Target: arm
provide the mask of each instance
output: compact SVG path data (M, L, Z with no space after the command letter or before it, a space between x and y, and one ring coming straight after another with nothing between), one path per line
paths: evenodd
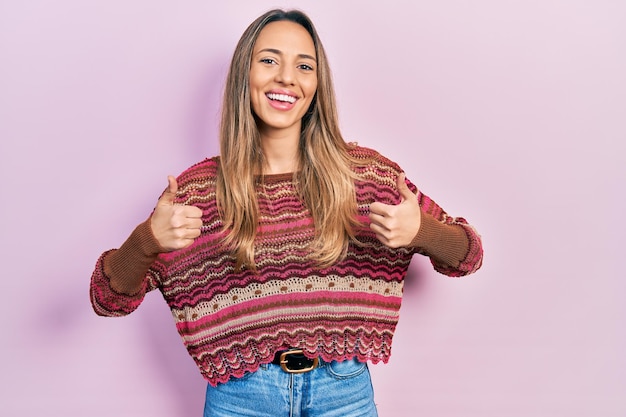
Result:
M162 250L151 232L150 218L137 227L119 249L114 249L106 252L99 257L91 277L90 294L91 302L95 312L102 316L121 316L129 314L141 304L146 293L156 287L156 281L149 276L148 271L161 250Z
M93 308L97 314L105 316L122 316L130 313L138 307L147 292L157 287L157 276L166 274L163 265L155 261L160 253L188 247L200 233L202 212L199 208L191 206L174 205L178 185L176 179L168 177L169 186L161 196L150 218L138 226L120 248L106 252L99 258L91 278L90 295Z
M470 274L478 270L482 266L483 252L481 237L473 227L463 218L450 216L439 206L427 196L419 192L418 199L422 213L421 224L418 232L409 245L415 248L417 252L429 256L435 270L449 276L458 277Z
M406 182L403 174L398 176L397 185L401 199L399 204L393 205L377 202L370 204L370 213L371 227L381 242L390 247L412 247L417 252L429 257L435 269L439 272L449 276L463 276L474 272L479 269L482 263L482 245L480 237L475 230L462 218L453 218L449 216L431 199L417 190L414 185Z

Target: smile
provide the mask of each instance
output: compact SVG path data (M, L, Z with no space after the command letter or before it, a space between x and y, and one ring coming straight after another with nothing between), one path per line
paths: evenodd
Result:
M289 95L283 94L271 93L267 93L266 96L271 100L285 102L292 104L296 102L297 98Z

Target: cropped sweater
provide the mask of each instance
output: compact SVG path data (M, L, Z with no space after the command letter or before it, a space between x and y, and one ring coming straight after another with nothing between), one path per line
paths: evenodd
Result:
M272 362L275 351L286 346L301 348L309 358L317 356L326 361L356 358L360 361L387 362L390 356L392 339L399 317L404 278L413 255L419 253L429 257L435 270L449 276L462 276L476 271L482 264L482 247L479 235L463 218L448 216L436 203L421 192L416 192L422 213L421 227L410 246L394 249L383 245L369 228L369 205L376 201L396 205L401 201L395 180L402 171L398 165L372 150L358 146L351 151L354 156L372 161L365 166L353 168L357 172L356 193L359 219L364 226L357 231L357 242L350 243L346 256L331 266L320 270L307 256L307 245L313 240L314 228L311 216L299 197L291 174L265 175L257 190L260 218L255 246L256 273L246 269L235 271L235 258L218 243L224 232L215 197L219 157L207 159L191 167L179 176L176 203L197 206L203 211L201 235L188 248L164 253L151 232L149 219L138 226L120 248L107 251L99 257L91 279L90 294L92 305L97 314L110 317L127 315L139 306L147 292L158 288L169 306L177 329L189 353L208 382L215 385L257 370L261 364ZM111 286L111 276L134 290L125 291ZM409 188L415 192L417 188L407 180Z

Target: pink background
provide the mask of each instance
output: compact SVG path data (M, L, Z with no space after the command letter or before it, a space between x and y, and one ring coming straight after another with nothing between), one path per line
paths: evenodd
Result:
M88 280L98 254L120 244L136 224L145 219L166 183L166 177L217 151L215 133L225 69L238 37L250 21L272 6L300 7L312 16L326 45L335 77L342 125L347 139L376 148L405 167L410 179L452 214L464 216L480 230L484 240L485 266L474 276L458 280L434 274L425 258L416 258L412 265L390 364L371 367L381 416L478 417L617 417L626 415L626 282L623 270L626 159L626 3L619 0L336 1L241 1L235 2L139 0L121 2L65 0L0 1L0 170L3 194L0 209L1 278L0 416L127 417L200 416L205 386L176 333L169 312L158 293L151 294L139 311L123 319L98 318L88 301Z

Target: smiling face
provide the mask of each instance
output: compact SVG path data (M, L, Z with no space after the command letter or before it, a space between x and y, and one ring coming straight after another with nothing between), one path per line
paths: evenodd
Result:
M258 127L262 137L291 135L295 138L299 138L302 120L314 97L317 89L317 68L315 48L312 38L304 27L291 21L276 21L265 26L259 34L254 46L249 76L250 91L252 108L257 118Z

